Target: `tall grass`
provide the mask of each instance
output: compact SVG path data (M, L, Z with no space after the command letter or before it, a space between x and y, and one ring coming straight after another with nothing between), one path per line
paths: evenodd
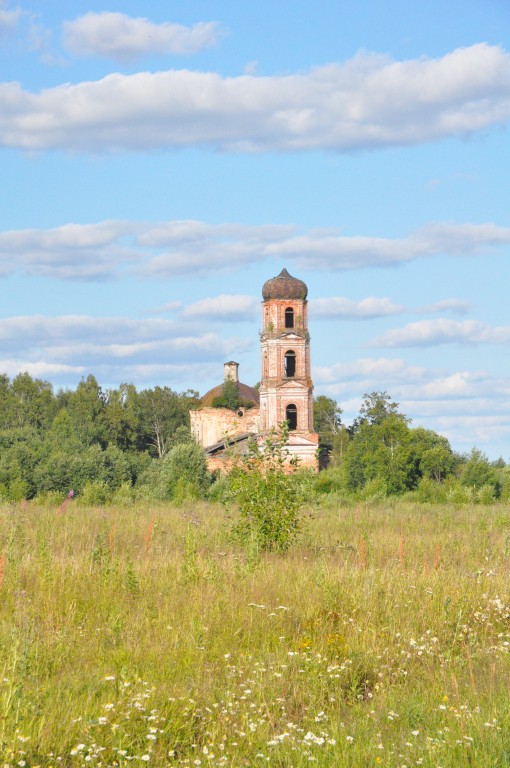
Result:
M80 509L74 501L64 510L17 504L0 508L0 552L4 552L0 623L0 755L4 766L53 766L112 765L293 766L502 766L510 764L510 597L507 590L510 549L510 511L504 506L441 507L412 504L327 506L310 510L304 540L283 557L269 552L256 560L229 543L223 511L212 505Z

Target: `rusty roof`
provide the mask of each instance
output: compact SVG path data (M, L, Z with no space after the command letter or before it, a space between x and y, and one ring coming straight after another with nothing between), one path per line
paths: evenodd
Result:
M306 300L308 289L305 283L301 280L292 276L288 272L284 267L279 275L265 282L262 289L262 295L264 300L275 299L293 299Z
M240 382L235 382L240 399L244 402L252 404L258 407L260 402L259 394L258 390ZM202 407L211 407L215 398L222 396L222 391L223 383L211 389L202 397L201 402Z

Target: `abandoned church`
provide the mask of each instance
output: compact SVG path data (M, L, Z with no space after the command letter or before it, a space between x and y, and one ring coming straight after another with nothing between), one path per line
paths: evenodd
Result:
M239 405L235 408L221 407L224 384L220 384L207 392L202 399L200 409L191 411L191 430L196 440L204 447L210 469L227 469L232 446L238 452L245 452L250 438L262 442L268 433L286 421L289 427L287 446L289 458L297 457L301 467L318 468L318 436L313 430L313 388L310 369L310 338L308 330L307 285L283 269L279 275L265 282L262 290L261 379L258 390L239 382L238 363L232 361L224 364L224 381L235 385Z

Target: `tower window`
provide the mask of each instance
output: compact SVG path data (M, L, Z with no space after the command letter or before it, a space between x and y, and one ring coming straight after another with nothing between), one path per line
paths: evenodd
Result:
M294 328L294 309L290 307L285 309L285 328L289 329Z
M286 378L291 378L295 376L296 368L296 355L294 351L290 350L285 353L284 360L284 368Z
M288 424L289 430L297 430L297 408L295 404L289 404L286 408L286 420Z

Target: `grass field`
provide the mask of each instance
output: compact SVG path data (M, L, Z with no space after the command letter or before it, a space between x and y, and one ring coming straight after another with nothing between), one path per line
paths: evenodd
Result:
M342 506L331 501L308 516L303 540L286 555L248 555L229 543L222 509L201 503L180 507L79 508L74 501L61 510L23 504L0 507L1 618L0 737L2 766L265 766L483 766L510 766L510 598L507 579L510 561L510 511L507 506L439 507L398 504Z

